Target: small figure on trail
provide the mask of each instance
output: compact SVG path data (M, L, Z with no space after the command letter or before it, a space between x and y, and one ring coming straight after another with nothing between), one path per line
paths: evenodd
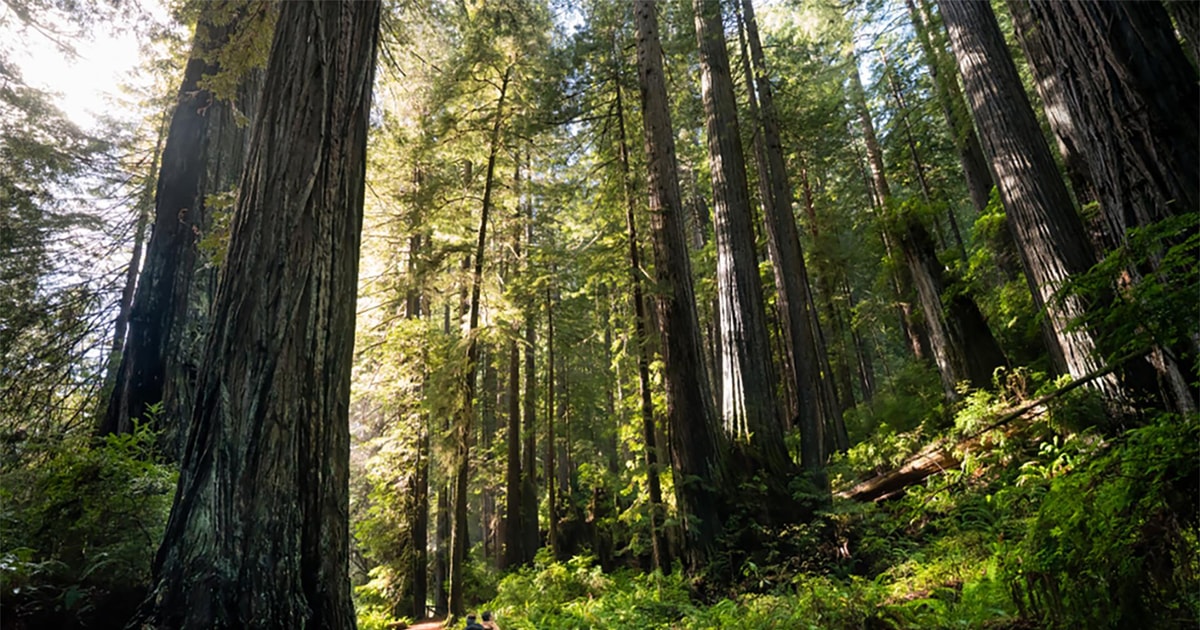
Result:
M484 626L480 625L476 620L476 615L472 614L468 614L466 618L466 623L465 630L484 630Z
M487 630L499 630L499 627L493 619L492 611L486 611L482 613L481 620L481 626Z

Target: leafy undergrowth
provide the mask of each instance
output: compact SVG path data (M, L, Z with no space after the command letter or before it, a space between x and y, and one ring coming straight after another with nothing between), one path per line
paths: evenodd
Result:
M171 466L155 463L157 434L141 426L134 433L110 436L96 445L85 435L43 438L36 436L4 440L0 458L0 614L6 626L36 628L121 628L145 596L153 554L161 538L177 477Z
M816 549L819 564L782 560L780 564L806 568L786 576L762 566L743 566L743 579L727 596L702 604L689 595L695 588L677 571L669 575L624 571L605 575L589 557L578 557L561 564L541 555L535 565L503 578L496 598L480 609L492 608L505 629L641 628L660 629L773 628L1114 628L1126 627L1193 628L1200 619L1200 525L1195 498L1200 491L1200 421L1162 415L1140 428L1107 439L1092 430L1064 431L1063 420L1090 402L1085 400L1058 408L1016 436L997 431L985 452L963 455L964 465L910 489L902 499L878 505L839 503L820 517L826 527L817 528L841 550L834 558ZM774 576L764 589L763 574Z

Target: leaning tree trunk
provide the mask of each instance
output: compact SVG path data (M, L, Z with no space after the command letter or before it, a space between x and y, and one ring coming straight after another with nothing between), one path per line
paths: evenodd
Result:
M1200 90L1196 69L1188 60L1173 31L1170 18L1158 3L1117 3L1082 1L1067 3L1035 3L1030 8L1063 89L1064 100L1079 133L1080 147L1095 187L1107 230L1117 245L1128 245L1128 230L1148 227L1171 217L1194 215L1200 208ZM1184 343L1177 348L1182 360L1159 348L1150 359L1160 376L1168 406L1184 414L1195 409L1196 399L1187 376L1195 350ZM1158 271L1163 251L1157 251L1143 264L1127 269L1135 282ZM1184 242L1198 231L1194 219L1186 222L1181 232L1164 239L1159 249ZM1143 366L1134 361L1124 375L1133 380Z
M775 376L771 362L765 310L759 274L744 158L738 126L736 107L719 0L692 0L699 51L708 150L714 197L714 224L717 247L717 285L719 314L721 398L721 417L726 433L744 452L749 471L761 467L772 478L790 475L793 465L783 443L779 408L775 393Z
M222 272L176 497L155 564L155 581L144 625L155 628L232 628L237 627L354 628L355 622L348 572L349 399L367 135L380 3L289 2L282 5L266 77L266 98L254 122L253 139L237 202L229 250Z
M132 431L132 418L145 419L148 408L161 402L169 457L178 458L186 430L178 420L190 414L193 388L206 326L207 303L200 309L196 293L198 258L196 239L208 229L207 196L226 191L240 176L248 131L235 121L235 108L253 115L262 73L251 68L242 79L236 96L215 94L209 89L200 87L202 81L222 70L214 58L240 30L264 26L267 13L274 10L269 3L251 3L234 9L228 1L204 5L162 153L155 200L154 223L130 312L128 336L106 410L98 430L101 435Z
M978 137L972 125L952 66L953 61L948 59L941 42L936 41L932 33L924 0L905 0L906 6L932 78L936 94L953 141L966 182L970 198L976 211L982 213L986 209L993 183ZM915 3L921 1L923 10L919 11Z
M969 103L987 155L991 164L1037 308L1046 310L1043 330L1055 369L1079 379L1100 367L1093 337L1087 330L1069 329L1071 321L1085 312L1081 298L1058 294L1070 277L1087 271L1095 261L1081 225L1022 86L991 7L983 0L938 0L951 39ZM1097 380L1098 388L1110 397L1121 397L1120 387L1114 378Z
M637 32L637 52L650 197L651 234L655 253L655 280L662 293L658 297L658 323L662 341L671 455L675 479L676 503L684 533L683 551L686 570L694 575L704 569L723 527L721 493L727 478L720 431L717 427L704 360L684 227L684 210L677 176L675 146L662 63L662 50L654 0L634 0L633 7Z
M944 393L949 400L958 400L958 384L965 381L977 389L990 386L994 369L1006 364L1006 360L972 297L959 293L952 296L949 304L943 304L943 295L948 283L928 230L911 212L895 209L887 219L885 233L890 233L890 241L899 245L924 316L929 346L943 386ZM877 148L872 156L873 172L877 187L885 193L891 192L883 170L882 155ZM864 98L857 98L859 115L865 129L874 129ZM857 69L851 68L852 77L857 77ZM852 79L852 83L861 86L860 80Z

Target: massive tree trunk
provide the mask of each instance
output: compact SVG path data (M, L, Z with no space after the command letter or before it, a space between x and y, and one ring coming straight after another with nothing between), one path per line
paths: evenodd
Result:
M719 307L721 417L726 433L745 453L750 470L761 466L772 478L790 474L793 465L783 443L778 402L775 395L775 376L771 362L765 310L758 268L746 173L719 0L692 0L699 51L708 150L714 196L714 223L717 247L717 287Z
M753 68L753 76L749 78L751 111L757 115L758 131L754 137L769 254L772 260L785 341L785 355L790 363L798 405L801 440L801 462L819 488L826 487L823 420L833 407L832 401L822 399L828 390L822 386L818 357L826 351L812 330L815 312L811 299L811 288L792 208L793 198L786 171L780 128L753 5L751 0L742 0L745 27Z
M1049 56L1056 60L1054 67L1070 117L1075 123L1081 150L1096 191L1110 247L1127 245L1129 229L1151 226L1165 219L1200 212L1200 110L1196 109L1200 98L1196 69L1186 57L1174 33L1167 13L1157 3L1079 2L1031 5L1034 28L1039 31ZM1163 383L1168 405L1180 413L1196 409L1195 393L1189 386L1187 355L1195 353L1181 343L1182 362L1176 361L1169 352L1157 351L1152 359ZM1133 281L1157 272L1162 250L1143 264L1128 270ZM1169 237L1161 246L1184 242L1198 230L1194 221L1189 221L1181 233ZM1125 376L1136 379L1142 362L1133 363Z
M1080 298L1056 295L1071 276L1087 271L1095 261L1064 182L1060 177L989 5L982 0L939 0L939 6L948 29L963 80L966 96L995 176L1036 306L1047 313L1042 325L1055 369L1078 379L1099 367L1093 336L1086 330L1067 330L1071 320L1085 312ZM1100 390L1113 397L1121 395L1115 379L1107 378L1096 381Z
M655 4L653 0L634 0L633 7L637 31L637 51L650 200L651 232L655 256L655 282L662 292L658 297L658 321L662 342L667 400L667 415L677 503L685 539L683 546L685 569L694 574L704 569L723 526L721 492L727 479L721 434L717 427L703 355L684 225L684 210L677 177L674 137L671 125Z
M1200 111L1196 106L1200 99L1196 70L1188 61L1174 35L1169 17L1159 3L1074 2L1030 4L1032 15L1063 92L1063 100L1076 126L1081 150L1089 168L1108 227L1117 244L1124 244L1127 229L1151 225L1168 217L1200 211Z
M491 133L480 220L472 270L467 334L468 354L464 375L463 399L456 428L453 523L451 530L451 546L449 572L449 600L450 614L456 616L465 615L463 568L469 550L467 538L467 500L470 464L469 449L472 432L472 420L476 386L476 374L480 352L476 332L479 325L484 257L490 209L495 188L495 166L500 147L500 139L504 116L504 107L512 71L511 65L505 72L500 85Z
M642 281L643 272L640 261L640 248L635 217L635 194L626 134L624 102L619 67L616 73L616 114L618 133L618 157L626 207L626 219L635 321L635 341L637 356L641 424L650 508L649 524L653 567L669 573L671 565L664 532L664 509L658 467L658 453L649 366L651 355L648 314L646 309Z
M1011 16L1016 37L1024 53L1049 126L1054 137L1067 176L1079 205L1084 206L1098 201L1098 195L1082 152L1082 139L1067 105L1063 81L1059 79L1055 68L1058 63L1049 57L1042 29L1038 28L1031 13L1028 0L1008 0L1007 4ZM1097 251L1105 251L1118 242L1100 213L1093 213L1087 221L1088 236ZM1062 72L1074 72L1071 68L1064 66Z
M904 0L933 80L936 94L955 146L960 165L963 171L971 201L977 212L983 212L987 205L993 183L978 137L972 125L953 67L953 60L948 58L941 41L934 37L925 0ZM919 12L916 1L922 4Z
M237 201L231 240L214 307L214 327L206 348L177 494L154 567L155 581L146 625L156 628L232 628L237 627L354 628L355 622L348 575L349 536L348 513L349 439L348 412L369 107L380 12L380 3L293 2L282 5L266 77L266 99L255 120L252 142Z
M236 98L221 97L199 86L202 80L222 70L213 59L239 29L268 23L264 16L274 9L267 3L253 3L233 9L228 2L213 2L202 11L176 106L170 120L158 175L153 228L130 313L128 335L106 411L99 428L100 435L131 431L131 418L144 418L148 407L161 402L169 457L178 457L185 431L180 420L191 412L192 392L207 327L208 296L194 295L198 268L197 236L208 228L207 196L233 187L241 173L248 130L236 124L235 109L254 115L261 72L251 69L242 80Z

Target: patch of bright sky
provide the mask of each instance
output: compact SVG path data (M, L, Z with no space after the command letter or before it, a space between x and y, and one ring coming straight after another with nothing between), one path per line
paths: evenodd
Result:
M110 104L119 94L121 85L129 83L135 70L142 62L142 41L128 25L99 22L94 24L90 33L81 37L71 37L68 43L74 48L74 55L64 51L48 37L31 28L20 28L15 19L0 19L0 39L13 43L22 42L23 48L13 47L8 50L9 60L19 68L26 85L53 93L54 102L73 122L86 129L95 127L100 114L112 114ZM142 1L140 6L161 25L169 21L167 8L162 1ZM49 26L66 34L76 29L51 16ZM11 10L4 3L0 3L0 12Z

